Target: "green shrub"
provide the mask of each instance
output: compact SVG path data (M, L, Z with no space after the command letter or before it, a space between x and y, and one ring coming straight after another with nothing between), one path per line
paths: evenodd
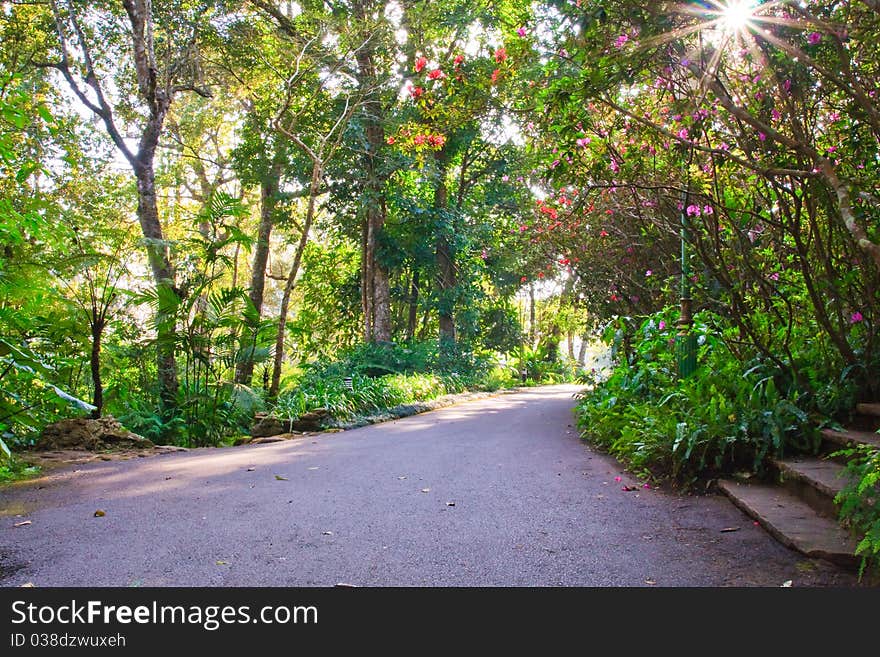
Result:
M583 394L577 409L579 423L583 436L637 469L649 468L658 476L665 476L687 484L699 476L743 468L762 474L768 458L793 451L808 452L818 449L819 437L811 413L810 395L796 386L775 365L756 358L743 363L721 338L720 319L706 312L698 315L694 327L697 337L700 368L694 376L681 381L677 375L671 311L647 318L639 326L625 352L629 359L619 363L608 378ZM605 335L609 342L622 342L619 324Z
M843 490L834 499L840 506L840 519L854 530L862 537L857 546L856 555L862 556L860 575L870 566L876 569L880 566L880 503L880 450L870 445L862 445L858 447L840 451L835 454L847 457L846 477L847 482Z

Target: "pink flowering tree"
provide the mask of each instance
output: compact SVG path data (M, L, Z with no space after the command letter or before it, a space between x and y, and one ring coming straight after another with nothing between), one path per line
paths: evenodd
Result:
M728 24L719 10L667 11L626 1L613 8L582 2L565 15L559 41L551 45L547 80L536 108L544 108L545 129L536 145L544 151L547 179L553 187L575 186L584 205L605 203L620 223L584 232L582 240L620 239L619 248L625 249L635 236L655 235L653 261L637 268L663 277L676 272L677 240L683 216L700 307L713 309L731 322L730 346L746 359L753 349L806 386L811 375L800 368L801 353L817 344L809 338L821 334L823 347L816 357L830 370L858 365L870 367L877 356L880 213L875 192L878 172L878 57L873 39L880 16L868 3L766 3L743 25ZM608 272L602 282L610 287L618 281Z

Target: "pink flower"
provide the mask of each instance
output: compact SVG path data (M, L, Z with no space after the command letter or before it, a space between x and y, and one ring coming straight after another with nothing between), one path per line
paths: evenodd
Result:
M810 45L817 45L821 42L822 38L821 33L817 32L812 32L807 36L807 40Z
M862 314L858 311L857 311L853 313L852 314L850 318L850 323L853 324L861 322L864 319Z
M576 141L577 146L582 147L586 147L591 141L592 140L588 137L584 137L582 138L578 138Z
M651 488L649 484L648 483L644 483L643 485L643 489L649 489Z
M763 142L766 141L767 137L765 133L761 132L758 132L758 136L759 140Z
M653 275L653 271L649 269L649 270L646 271L645 274L646 277L650 277Z
M698 216L701 214L700 207L697 205L692 204L687 207L686 212L687 216Z
M426 58L422 56L416 59L414 67L416 73L418 73L422 71L428 63Z
M628 42L629 38L627 34L623 34L616 38L615 45L616 49L620 49Z
M709 205L705 205L703 208L703 214L708 215L713 215L714 211L713 207Z
M778 272L773 272L767 277L771 280L774 281L778 281L780 277Z
M525 27L521 27L516 30L517 35L521 37L525 37L528 33L526 28Z
M614 479L614 481L619 483L620 482L622 481L622 477L618 476L617 475Z
M683 140L688 140L689 136L689 133L687 128L682 128L677 134L678 137Z
M495 60L498 63L503 63L507 57L507 53L505 48L501 47L496 50L494 54Z
M661 320L658 325L658 329L662 331L663 330L665 330L666 326L666 322L663 320Z

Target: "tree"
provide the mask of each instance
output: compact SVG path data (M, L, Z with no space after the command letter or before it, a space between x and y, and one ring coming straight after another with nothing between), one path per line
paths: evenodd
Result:
M163 3L157 11L150 0L123 0L124 16L119 16L113 7L95 6L87 17L81 17L76 3L51 0L50 5L57 42L57 60L44 64L58 70L80 102L99 118L111 140L130 165L137 183L138 197L137 214L154 283L176 295L180 295L168 242L164 236L158 208L154 161L169 110L176 94L189 90L207 96L209 91L200 86L198 36L208 7L186 3ZM174 412L178 387L174 327L160 322L162 330L158 336L158 375L161 400L168 415ZM114 80L123 90L131 87L132 75L140 108L131 108L123 98L113 99L108 90L111 74L105 73L108 69L123 74ZM137 149L131 147L118 123L123 114L127 124L139 121ZM113 69L105 58L114 57L131 68ZM95 36L91 26L98 21L109 31ZM181 23L185 28L164 29ZM161 49L157 57L157 41ZM128 50L122 46L127 39Z

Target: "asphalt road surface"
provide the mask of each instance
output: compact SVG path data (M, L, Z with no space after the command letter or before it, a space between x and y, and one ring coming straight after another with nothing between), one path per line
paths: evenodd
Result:
M574 386L548 386L466 403L380 425L263 445L195 450L146 458L67 467L38 480L0 489L0 586L331 586L341 583L363 586L779 586L853 585L855 577L825 562L810 560L781 546L724 498L712 495L688 496L645 488L614 460L579 441L572 414Z

